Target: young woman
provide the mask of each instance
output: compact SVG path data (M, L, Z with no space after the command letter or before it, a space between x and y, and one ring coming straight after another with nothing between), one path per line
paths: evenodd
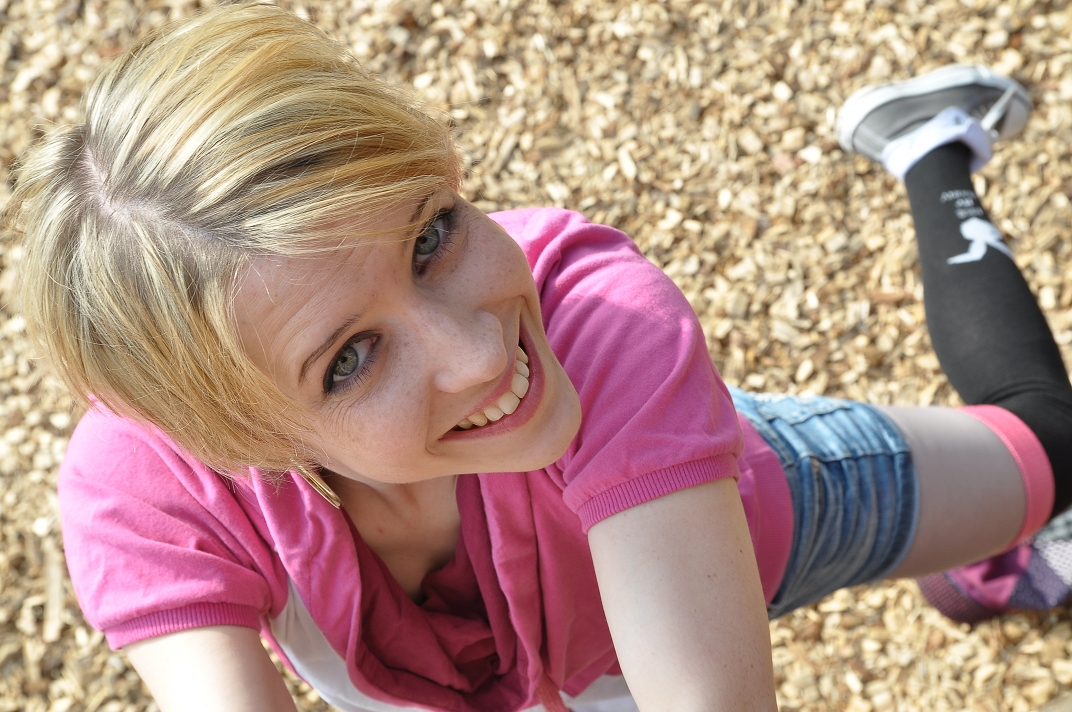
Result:
M135 46L104 71L86 96L86 123L53 133L23 162L13 217L24 233L23 307L44 354L89 407L70 443L59 484L67 558L85 616L128 654L163 709L291 710L292 702L257 638L260 632L294 669L340 710L583 710L594 700L627 693L641 710L772 710L775 704L767 620L840 587L885 577L925 575L1003 552L1030 535L1072 499L1072 471L1063 435L1072 423L1072 390L1044 320L971 187L970 170L988 159L991 139L1017 134L1031 105L1020 85L979 68L954 68L856 96L843 109L844 147L881 161L905 180L916 221L932 333L939 356L970 408L882 408L840 400L729 393L712 366L698 322L682 295L621 233L564 210L535 209L484 215L456 195L460 165L448 132L403 94L372 79L334 42L280 9L249 5L221 8L184 22Z

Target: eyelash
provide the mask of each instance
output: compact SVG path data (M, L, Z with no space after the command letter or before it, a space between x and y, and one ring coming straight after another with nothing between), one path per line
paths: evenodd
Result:
M354 336L343 345L329 364L324 380L324 391L328 394L341 394L364 382L370 372L378 353L379 336L362 333ZM452 207L440 211L429 220L418 234L418 239L432 229L438 229L439 243L433 252L428 255L428 261L421 263L416 262L417 254L414 250L414 270L418 275L422 275L441 260L454 244L453 233L454 208ZM338 364L346 350L367 339L372 341L367 354L355 373L340 381L335 381L333 375ZM442 228L433 228L438 221L443 221L447 224Z

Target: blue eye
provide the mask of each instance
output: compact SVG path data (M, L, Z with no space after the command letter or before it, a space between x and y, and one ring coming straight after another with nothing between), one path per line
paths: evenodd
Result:
M325 390L330 393L342 387L348 387L360 379L368 370L371 363L371 356L379 336L362 335L352 340L341 349L331 364L325 379Z
M354 345L347 346L335 363L332 376L335 382L345 379L357 371L360 364L360 357Z
M420 270L433 263L443 248L450 244L450 217L451 209L440 213L431 221L415 239L413 251L413 261L416 268Z
M416 256L427 256L433 254L440 245L442 241L445 228L438 226L437 221L431 225L416 239L414 247L414 252Z

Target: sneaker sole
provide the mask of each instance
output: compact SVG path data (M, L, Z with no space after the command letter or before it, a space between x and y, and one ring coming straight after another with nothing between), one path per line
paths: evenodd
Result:
M871 112L890 101L901 98L919 96L951 88L973 84L997 88L1004 92L1014 86L1017 90L1014 98L1022 101L1029 114L1033 104L1026 90L1016 80L996 73L984 66L950 65L911 79L880 86L866 87L852 94L839 111L836 126L839 143L845 152L856 153L852 145L852 140L858 127ZM1023 127L1018 127L1014 132L1003 132L1002 139L1017 132Z

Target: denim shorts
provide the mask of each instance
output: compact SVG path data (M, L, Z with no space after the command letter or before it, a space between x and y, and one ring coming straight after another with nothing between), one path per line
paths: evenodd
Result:
M919 486L908 445L899 429L882 411L868 404L833 398L746 393L731 387L731 393L737 412L748 420L778 456L787 477L795 518L792 547L782 582L767 611L772 619L816 601L839 588L883 579L898 567L913 542L919 515Z

